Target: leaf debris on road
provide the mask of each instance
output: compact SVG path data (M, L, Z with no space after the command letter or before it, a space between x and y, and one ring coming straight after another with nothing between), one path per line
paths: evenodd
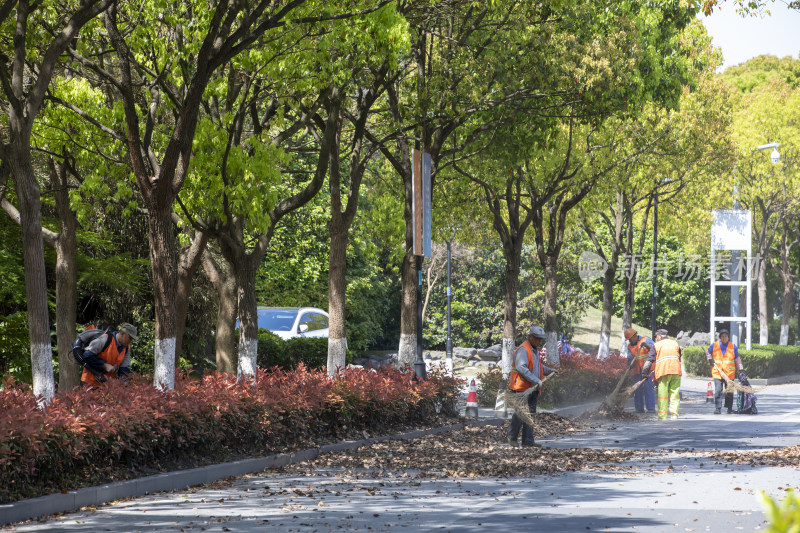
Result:
M467 427L449 432L412 439L378 442L352 450L324 454L313 460L284 467L284 471L318 474L320 470L337 469L351 473L360 470L390 472L401 477L427 478L432 477L478 478L487 477L511 477L545 475L580 470L595 470L608 471L632 468L618 464L642 456L642 451L580 448L567 449L547 448L512 448L506 444L506 425L500 426ZM546 413L537 413L536 437L575 431L581 427L571 420Z

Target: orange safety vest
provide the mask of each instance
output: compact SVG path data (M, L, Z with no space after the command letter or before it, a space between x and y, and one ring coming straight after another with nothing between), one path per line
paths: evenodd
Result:
M726 375L731 380L735 379L735 355L733 342L729 341L724 353L722 352L720 342L718 341L713 344L712 357L716 366L712 370L712 377L720 380L722 379L719 372L716 367L718 366Z
M661 376L670 375L682 375L681 368L681 351L677 341L670 339L664 339L655 343L656 358L655 365L655 380L659 380Z
M130 347L126 346L120 351L117 347L116 339L112 339L112 341L105 350L102 351L98 356L107 363L118 367L123 361ZM97 387L101 385L88 369L84 368L81 378L81 381L89 385ZM105 374L107 378L116 377L116 372L106 372ZM105 335L114 335L114 333L109 333Z
M534 385L521 376L514 366L509 375L509 388L513 391L521 392L530 388ZM534 350L530 343L526 340L521 346L526 348L528 363L528 368L532 370L533 362L533 354ZM544 369L540 362L539 367L539 378L541 381L544 377ZM517 347L514 352L514 355L519 348ZM539 392L541 394L541 386Z
M634 356L634 360L631 369L634 373L641 374L643 366L649 354L649 348L644 344L648 339L645 337L640 337L639 343L632 347L628 345L629 352Z

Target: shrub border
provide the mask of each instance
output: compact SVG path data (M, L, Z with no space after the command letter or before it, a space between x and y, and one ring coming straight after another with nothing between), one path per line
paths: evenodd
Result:
M471 427L480 427L490 425L504 425L506 418L485 418L432 428L331 444L292 453L284 453L211 465L149 476L33 498L0 505L0 525L6 525L57 513L77 511L82 507L92 505L101 505L121 499L146 495L150 493L183 489L227 478L242 476L317 458L320 454L355 449L362 446L384 441L408 439Z

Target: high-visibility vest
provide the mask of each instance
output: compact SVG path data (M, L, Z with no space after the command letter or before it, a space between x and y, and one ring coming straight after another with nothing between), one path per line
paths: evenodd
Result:
M648 340L647 337L640 337L639 342L634 346L628 346L629 352L633 355L634 359L631 369L635 374L641 374L643 366L649 354L649 347L644 343Z
M509 375L509 388L513 391L521 392L530 388L534 385L528 381L518 372L514 366ZM534 350L530 343L526 340L521 346L526 348L528 363L528 368L532 370L533 364L533 356ZM539 367L539 379L542 380L544 376L544 369L540 362ZM519 347L514 352L515 355ZM541 394L541 386L539 392ZM538 356L538 349L537 351L537 358ZM514 358L514 365L515 363L515 356Z
M97 355L104 361L109 364L118 367L123 361L129 349L129 346L123 346L121 352L117 347L117 342L113 339L107 348ZM81 381L95 387L100 386L100 384L94 376L88 369L84 368L81 378ZM116 377L116 372L105 372L106 378ZM114 333L110 332L106 335L114 335Z
M721 349L721 343L718 341L713 344L712 357L716 366L712 369L712 377L716 379L722 379L719 372L716 367L719 367L725 374L731 380L735 379L735 355L733 342L728 342L724 354Z
M681 364L680 360L681 354L680 348L677 342L672 339L664 339L655 343L656 358L655 365L655 381L666 375L681 375Z

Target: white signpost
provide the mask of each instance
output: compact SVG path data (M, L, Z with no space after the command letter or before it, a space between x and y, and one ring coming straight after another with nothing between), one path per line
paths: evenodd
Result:
M751 297L752 265L752 213L748 210L714 210L711 234L710 267L710 329L711 341L715 341L716 322L724 322L745 323L746 331L746 349L751 349L751 315L752 301ZM735 316L717 315L716 304L716 287L732 287L731 294L732 299L738 297L740 287L745 287L746 297L745 316ZM729 272L732 274L728 280L717 278L716 252L720 250L745 252L744 262L740 258L737 264L731 264ZM738 332L730 331L731 339L735 344L739 343ZM739 280L741 271L745 273L744 280Z

